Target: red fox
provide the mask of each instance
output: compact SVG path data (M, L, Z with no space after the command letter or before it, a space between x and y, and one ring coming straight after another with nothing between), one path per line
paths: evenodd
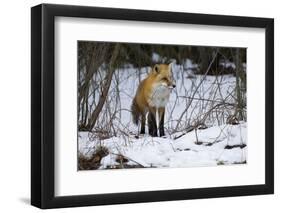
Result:
M158 132L156 120L156 113L158 110L158 117L159 123L158 124L160 137L165 135L164 128L164 123L165 107L168 102L171 91L176 86L173 81L171 68L171 64L155 64L148 76L139 84L138 88L132 103L131 110L134 124L138 125L140 117L141 119L141 129L140 134L145 134L146 116L148 112L148 124L149 134L154 137L158 137Z

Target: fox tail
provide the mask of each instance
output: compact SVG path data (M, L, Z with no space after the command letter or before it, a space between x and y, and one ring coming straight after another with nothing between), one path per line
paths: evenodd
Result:
M139 118L141 114L141 111L136 101L136 98L134 98L131 106L131 110L133 121L134 124L137 125L138 125L139 121Z

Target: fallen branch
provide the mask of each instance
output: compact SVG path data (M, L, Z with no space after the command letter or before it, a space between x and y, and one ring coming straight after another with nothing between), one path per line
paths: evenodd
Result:
M145 166L144 166L140 163L122 154L118 154L111 152L110 153L110 154L118 156L122 156L124 158L128 159L128 160L133 162L140 166L140 167L145 168Z

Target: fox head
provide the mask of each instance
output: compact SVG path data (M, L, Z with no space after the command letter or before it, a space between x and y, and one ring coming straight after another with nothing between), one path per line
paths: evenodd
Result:
M152 70L152 72L156 79L156 82L162 85L162 86L166 86L171 89L176 87L176 86L173 79L172 72L172 63L168 64L155 64Z

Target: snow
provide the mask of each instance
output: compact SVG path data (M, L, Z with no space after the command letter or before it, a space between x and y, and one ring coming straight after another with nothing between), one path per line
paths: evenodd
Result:
M129 159L128 165L141 165L144 167L187 167L212 166L226 164L246 163L247 150L247 146L243 147L240 145L246 145L246 134L247 124L243 123L238 125L228 125L216 126L202 130L197 130L198 140L201 144L197 146L196 141L195 130L188 133L177 139L169 138L151 137L146 135L137 139L132 136L128 138L114 137L100 141L99 143L89 140L91 133L81 132L79 134L79 150L82 155L87 157L91 157L95 150L99 145L107 147L109 150L109 155L108 155L102 159L100 169L107 168L114 168L114 166L119 164L116 160L117 155L121 155ZM224 149L228 145L237 145L241 147L236 147L229 149Z
M227 124L227 118L233 114L235 110L235 91L236 77L232 75L209 76L199 75L195 75L193 71L197 69L198 65L193 63L190 59L186 59L183 64L172 63L172 68L173 76L176 83L176 88L172 90L166 109L164 126L166 135L165 137L149 137L146 126L146 135L138 136L140 127L133 125L130 109L132 101L140 81L145 78L150 70L149 67L136 68L129 64L120 69L116 70L110 86L109 95L106 101L105 106L98 119L96 126L100 129L109 131L110 137L106 138L99 138L94 133L86 132L78 132L78 148L79 156L90 158L98 147L103 146L109 150L109 154L101 159L99 169L114 168L121 164L116 161L117 156L121 155L129 161L125 164L140 167L190 167L224 165L243 163L247 163L247 123L240 121L238 125ZM90 96L89 103L94 102L89 107L90 111L94 109L99 97L97 94L94 98ZM194 129L196 125L199 121L204 123L205 129ZM163 59L156 53L152 55L152 59L157 62ZM112 113L110 110L117 112L113 120L111 117ZM111 121L111 127L106 126L109 120ZM224 66L229 66L233 67L229 62ZM111 128L114 128L114 132L110 132ZM116 104L116 97L119 98Z
M199 68L198 64L194 64L191 59L185 59L183 63L183 66L185 70L195 70Z
M235 63L231 62L227 60L223 60L225 61L221 61L219 64L224 67L227 68L232 68L234 70L236 67Z
M164 61L168 58L164 57L163 57L158 54L154 52L152 55L152 61L155 63L164 63Z
M162 59L162 58L159 54L155 53L153 53L152 56L152 61L157 63L161 61Z

